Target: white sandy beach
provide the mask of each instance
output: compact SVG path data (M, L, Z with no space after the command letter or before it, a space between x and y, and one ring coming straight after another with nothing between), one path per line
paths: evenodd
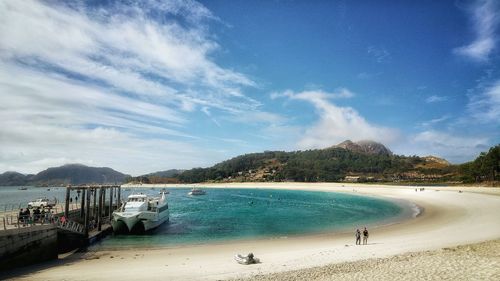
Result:
M212 187L297 189L344 192L407 200L416 204L426 210L420 216L396 224L370 229L369 246L355 246L353 233L312 235L306 236L233 242L229 243L154 249L137 249L114 251L92 252L74 255L63 260L39 266L16 270L13 280L130 280L155 278L174 280L215 280L254 277L267 274L329 266L336 264L378 258L386 258L397 255L401 257L410 252L421 252L498 239L500 238L500 189L469 187L426 187L424 192L416 192L414 187L349 184L323 183L312 184L298 183L243 183L239 184L198 185ZM263 263L245 266L236 263L233 259L234 254L253 252ZM323 271L319 270L318 280L332 280L327 276L321 276ZM480 268L470 268L472 272Z

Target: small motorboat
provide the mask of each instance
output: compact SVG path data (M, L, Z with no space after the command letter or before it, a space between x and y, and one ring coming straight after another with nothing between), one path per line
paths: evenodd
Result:
M165 194L169 194L170 193L167 189L163 188L159 193L160 193L160 195L164 193Z
M22 187L18 188L18 190L26 190L29 188L25 187Z
M235 255L234 258L238 263L246 265L258 263L261 261L257 258L254 258L254 257L253 253L249 253L248 255L244 256L240 254Z
M189 195L196 196L200 195L204 195L207 193L203 190L198 188L194 188L187 194Z

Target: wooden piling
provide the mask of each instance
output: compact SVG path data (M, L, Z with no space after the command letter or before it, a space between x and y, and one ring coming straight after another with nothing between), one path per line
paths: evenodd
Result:
M93 216L95 220L96 218L96 200L97 192L97 188L93 188L92 191L93 200L92 211L92 216Z
M102 186L99 190L99 194L98 207L97 217L98 231L101 231L102 220L102 216L103 194L103 189Z
M121 207L121 186L119 187L118 188L117 203L117 209Z
M103 211L104 213L102 217L105 218L106 216L106 188L103 188L102 191L102 205Z
M84 218L85 214L85 207L86 199L85 201L86 195L86 191L87 190L83 189L81 191L81 201L80 214L80 218Z
M85 220L85 237L88 238L89 231L90 213L90 189L88 186L87 191L85 195L85 188L83 191L82 196L82 201L86 201ZM86 195L85 198L83 196ZM84 205L83 203L82 205Z
M111 221L113 210L113 194L114 188L112 187L110 188L109 205L109 217Z
M66 188L66 192L65 209L64 215L67 219L69 214L69 209L70 193L70 186L67 186Z
M68 185L66 192L66 199L64 213L67 219L69 219L70 211L71 191L74 190L78 192L78 196L81 196L79 215L80 219L77 219L78 222L85 221L86 230L81 227L83 232L85 230L86 234L90 231L89 224L93 219L99 230L102 230L102 225L112 219L113 212L120 206L121 186L117 185L84 185L74 186ZM106 194L107 190L109 190L109 196L107 199ZM78 208L76 214L78 218ZM0 228L2 222L0 220Z

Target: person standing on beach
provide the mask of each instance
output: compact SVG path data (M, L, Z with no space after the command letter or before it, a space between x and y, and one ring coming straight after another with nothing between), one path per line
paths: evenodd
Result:
M367 243L367 242L369 235L367 228L365 226L363 233L363 244L366 245Z
M361 243L361 233L359 229L357 229L355 235L356 241L356 245L360 245Z

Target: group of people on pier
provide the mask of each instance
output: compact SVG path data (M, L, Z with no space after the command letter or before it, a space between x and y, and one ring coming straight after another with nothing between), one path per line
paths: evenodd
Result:
M34 212L32 214L29 208L23 209L21 208L18 215L18 222L24 226L29 225L36 223L47 223L51 222L52 217L52 213L47 211L43 208L42 209L38 207L32 211Z

